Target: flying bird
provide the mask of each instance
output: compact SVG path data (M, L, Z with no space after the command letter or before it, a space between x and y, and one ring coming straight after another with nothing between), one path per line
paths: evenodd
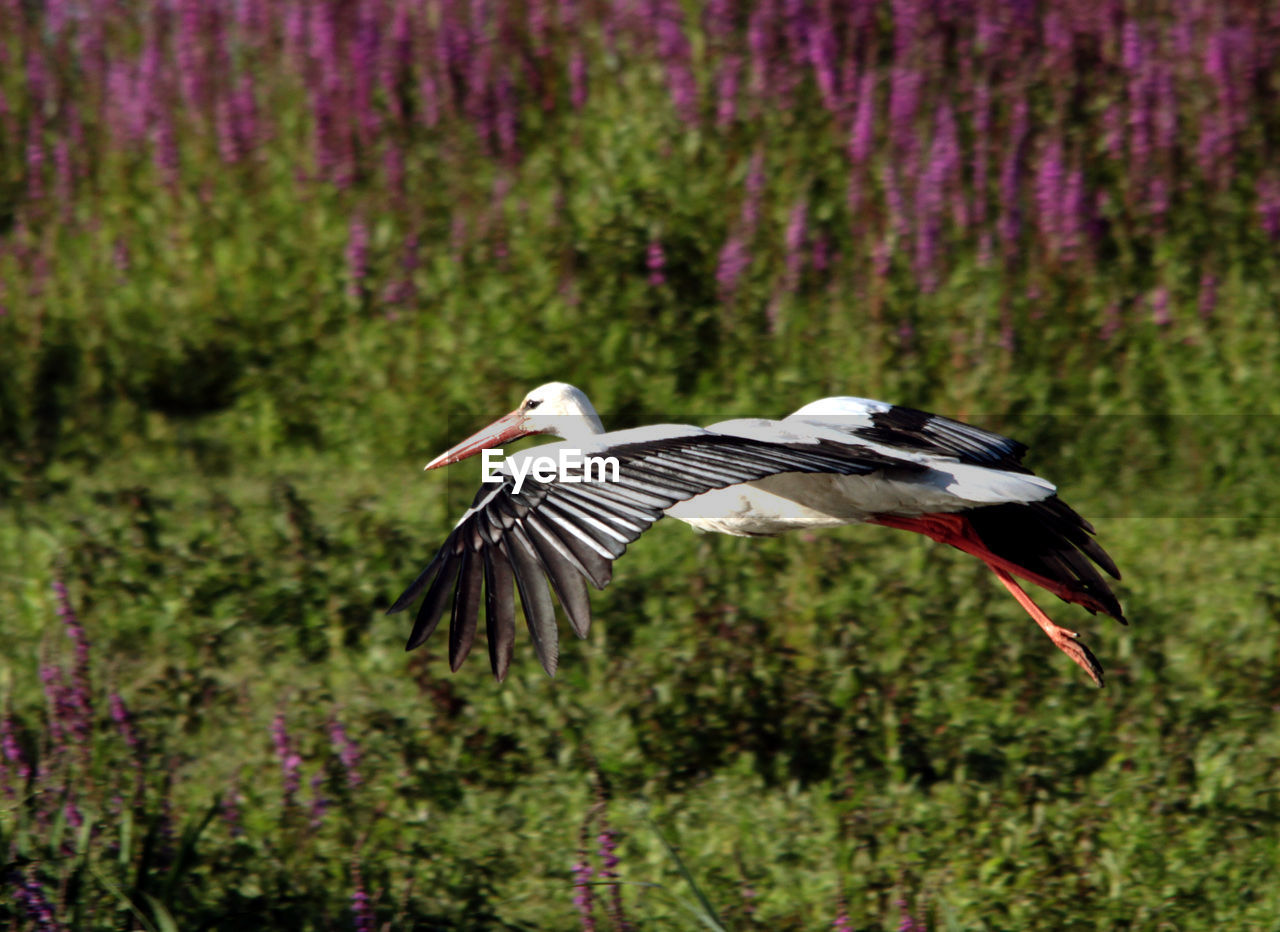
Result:
M387 611L401 612L426 591L405 649L423 644L449 612L449 665L456 672L474 645L483 598L491 668L500 682L509 670L515 635L514 582L536 654L547 673L553 675L558 665L558 631L548 580L574 633L585 638L591 621L587 582L601 590L611 581L613 561L657 520L667 514L702 530L741 536L771 536L790 530L869 523L921 533L981 559L1055 644L1101 686L1103 668L1076 633L1054 623L1013 578L1018 576L1070 602L1126 623L1119 601L1098 570L1120 579L1115 563L1094 539L1094 528L1056 495L1056 487L1021 464L1026 446L1001 435L927 412L865 398L832 397L814 401L782 420L738 419L703 427L664 424L607 433L586 394L571 385L555 381L531 390L516 409L429 462L425 469L439 468L532 434L549 434L562 439L494 461L485 453L487 479L435 557ZM593 457L600 468L583 469Z

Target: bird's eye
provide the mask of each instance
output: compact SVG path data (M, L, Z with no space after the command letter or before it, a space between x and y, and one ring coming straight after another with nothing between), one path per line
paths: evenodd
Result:
M540 399L530 399L526 401L525 410L532 410L538 407L542 403Z

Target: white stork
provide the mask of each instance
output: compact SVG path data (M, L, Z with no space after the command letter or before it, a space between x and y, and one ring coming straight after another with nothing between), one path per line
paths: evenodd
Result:
M862 398L833 396L810 403L783 420L729 420L709 426L659 425L607 433L583 391L555 381L532 390L516 409L431 461L426 469L444 466L529 434L552 434L563 442L531 448L504 460L501 472L481 489L434 559L387 611L400 612L427 590L405 649L421 646L450 609L449 659L456 672L474 643L484 586L489 657L499 682L508 671L515 634L514 579L537 657L551 676L558 664L558 635L547 577L575 634L585 638L591 619L586 581L601 589L611 580L612 561L665 513L703 530L750 537L865 522L922 533L982 559L1056 645L1102 686L1102 667L1077 634L1052 622L1012 577L1017 575L1070 602L1125 622L1119 602L1097 568L1119 579L1116 565L1094 539L1092 526L1056 496L1056 487L1021 465L1026 446L997 434L923 411ZM617 477L587 476L550 469L562 450L617 460Z

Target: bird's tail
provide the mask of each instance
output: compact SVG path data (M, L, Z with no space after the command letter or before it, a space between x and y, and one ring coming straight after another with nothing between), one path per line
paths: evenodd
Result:
M1099 568L1117 580L1121 576L1113 561L1095 540L1093 526L1054 495L1041 501L984 506L957 513L935 513L910 517L882 515L869 519L874 523L920 533L957 548L1043 588L1068 602L1079 604L1091 612L1101 612L1127 625L1117 597L1099 572Z

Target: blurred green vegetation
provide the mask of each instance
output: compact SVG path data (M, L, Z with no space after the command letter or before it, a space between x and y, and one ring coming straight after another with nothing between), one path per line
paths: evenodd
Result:
M713 135L679 123L655 66L627 68L604 56L584 109L526 112L519 164L494 157L469 135L409 143L403 191L374 176L346 189L306 179L308 118L283 84L272 91L281 134L253 160L229 168L193 133L174 186L147 160L114 153L68 203L0 233L0 612L8 662L0 667L0 693L28 779L9 757L0 831L6 874L41 878L66 927L337 928L350 922L356 868L379 922L395 928L575 929L573 866L601 811L618 834L623 905L634 928L694 927L693 894L661 838L669 840L726 928L815 929L832 922L843 900L855 928L896 928L901 908L941 929L1280 928L1279 518L1276 489L1280 268L1241 187L1215 194L1213 228L1205 204L1186 196L1152 249L1118 229L1094 261L1068 264L1031 249L1012 263L982 261L973 243L957 241L936 290L921 290L904 248L881 275L845 213L845 161L827 116L809 100ZM784 414L823 394L868 395L975 420L1032 444L1028 462L1094 523L1120 568L1129 629L1053 603L1054 618L1082 631L1110 676L1098 692L1036 630L980 564L922 539L873 527L763 541L700 537L665 521L631 547L595 607L591 638L564 642L559 678L545 678L525 643L500 687L477 660L450 676L439 639L406 656L406 620L381 613L433 553L473 491L474 468L422 476L422 463L550 378L587 390L609 425ZM59 754L40 671L73 662L50 584L62 578L89 639L93 730L82 754ZM745 277L732 296L719 293L715 273L756 153L768 179ZM785 287L787 218L800 199L836 258ZM271 724L282 715L301 758L301 791L288 800ZM328 732L337 717L361 750L361 784L351 787ZM111 692L125 699L142 746L130 748L108 713ZM368 228L367 270L352 275L352 224ZM1199 306L1208 261L1219 280L1210 314ZM645 250L663 245L663 282L652 284ZM1154 319L1151 291L1163 288L1170 322ZM26 929L17 906L0 904L0 918Z

